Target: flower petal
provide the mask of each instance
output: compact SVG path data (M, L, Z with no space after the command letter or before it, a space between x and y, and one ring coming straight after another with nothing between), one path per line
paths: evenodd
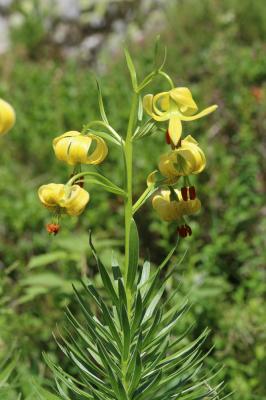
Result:
M153 96L152 94L148 94L144 96L143 101L143 107L146 112L148 115L152 116L153 112Z
M155 112L159 115L161 115L165 112L169 111L170 105L170 101L169 92L162 92L154 96L153 101L153 108ZM159 108L157 107L161 107L161 111Z
M41 202L45 207L51 208L58 207L59 205L60 200L64 197L64 184L59 184L51 183L46 185L42 185L38 190L38 195Z
M185 87L178 87L180 88L176 88L172 89L169 93L172 99L177 105L180 111L185 115L193 115L198 109L198 108L195 102L189 89Z
M70 193L67 193L67 190L65 190L65 194L64 198L61 199L59 203L61 207L66 209L66 213L69 215L74 216L80 215L89 201L90 197L89 193L78 185L73 185L70 189Z
M183 121L190 121L198 119L203 117L213 112L217 109L218 106L217 105L213 105L205 109L199 113L195 115L191 116L186 116L184 115L180 116L180 119Z
M169 127L168 129L170 137L175 146L176 145L177 145L180 139L182 132L182 126L179 115L175 114L176 113L171 113L170 116Z

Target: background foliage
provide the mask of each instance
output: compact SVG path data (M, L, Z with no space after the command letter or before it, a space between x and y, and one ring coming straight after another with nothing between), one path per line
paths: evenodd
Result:
M199 138L207 154L208 166L205 173L197 177L198 190L204 206L200 215L192 221L193 237L183 241L178 250L179 257L188 249L185 259L168 285L169 294L180 283L180 300L187 296L192 303L192 308L176 328L178 334L194 320L196 325L190 336L191 341L207 326L212 330L205 349L216 344L207 362L213 367L219 361L227 366L222 373L228 384L228 391L235 390L233 398L237 400L266 400L265 375L265 258L265 135L266 75L265 44L266 8L263 0L210 1L187 0L171 2L158 10L168 21L161 33L168 48L168 67L177 85L189 86L198 102L203 106L217 102L220 108L212 117L184 127L187 133ZM121 249L122 227L121 205L117 199L98 190L91 190L91 204L81 219L64 220L64 228L58 237L51 238L46 235L44 224L50 220L47 213L39 204L35 191L39 185L53 180L58 182L67 178L65 167L56 161L52 153L51 140L65 130L79 129L90 119L98 115L94 75L88 66L76 59L64 59L46 40L45 31L38 21L42 20L32 12L14 33L11 51L0 60L1 83L0 95L15 106L17 113L17 123L12 132L1 140L0 192L1 196L0 221L0 289L1 293L0 330L0 349L3 359L12 348L19 356L19 361L10 372L13 389L6 390L7 383L0 380L0 390L5 390L6 399L17 399L18 390L23 392L22 399L36 399L36 386L48 384L49 372L42 357L42 351L46 351L52 360L58 361L62 356L50 334L62 320L65 306L74 303L71 283L87 273L99 286L100 282L88 245L88 229L93 228L97 249L103 260L109 258L111 248L119 254ZM123 132L128 113L129 81L123 58L118 53L112 58L107 48L102 50L100 58L103 68L99 68L107 111L114 126ZM175 230L158 220L148 204L137 216L142 242L142 257L150 255L151 261L158 264L175 241ZM144 177L156 167L158 156L165 147L163 134L150 137L144 148L140 141L135 166L136 191L141 193L145 186ZM152 61L152 42L158 32L150 32L141 40L132 43L132 50L140 72L148 72ZM120 177L118 153L112 149L104 169L112 180L119 182ZM141 12L136 16L140 29L145 26L145 20ZM155 90L164 89L159 80Z

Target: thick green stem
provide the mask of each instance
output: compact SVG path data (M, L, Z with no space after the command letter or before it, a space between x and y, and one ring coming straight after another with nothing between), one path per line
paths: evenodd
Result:
M128 273L129 267L129 257L130 227L131 221L133 214L132 185L133 163L133 150L132 137L134 132L138 102L138 94L134 93L133 95L131 108L128 126L126 139L125 144L125 155L126 167L127 189L127 198L125 202L125 271L124 269L125 283L127 280Z

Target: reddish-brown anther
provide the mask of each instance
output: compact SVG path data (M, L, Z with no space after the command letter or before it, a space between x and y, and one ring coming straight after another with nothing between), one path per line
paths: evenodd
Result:
M196 197L196 190L194 186L190 186L192 187L189 187L189 196L190 200L194 200Z
M166 137L165 135L166 141L166 143L170 145L171 144L171 140L168 129L166 132Z
M185 226L183 224L182 226L178 228L178 232L180 236L184 238L185 237L187 236L187 230Z
M189 227L191 226L185 225L188 235L191 236L192 234L192 229Z
M58 233L60 229L60 225L55 223L49 223L51 224L47 224L46 227L48 233L50 234L57 235L57 233Z
M188 199L188 188L186 187L182 187L181 190L182 199L185 201L189 200Z

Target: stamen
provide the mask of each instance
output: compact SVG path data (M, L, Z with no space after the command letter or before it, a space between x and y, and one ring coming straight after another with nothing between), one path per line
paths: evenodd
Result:
M186 187L182 187L181 190L182 199L185 201L189 200L188 199L188 188Z
M166 132L165 140L166 138L166 143L169 145L171 145L171 140L168 129Z
M192 235L192 231L191 227L186 224L185 226L188 234L190 237Z
M196 197L196 190L194 186L190 186L192 187L189 187L189 196L190 200L194 200Z
M183 226L178 227L178 232L180 236L184 238L185 237L187 236L187 230L185 226L186 225L181 225Z
M55 223L51 223L46 225L46 229L49 234L57 235L57 233L58 233L60 229L60 225Z

